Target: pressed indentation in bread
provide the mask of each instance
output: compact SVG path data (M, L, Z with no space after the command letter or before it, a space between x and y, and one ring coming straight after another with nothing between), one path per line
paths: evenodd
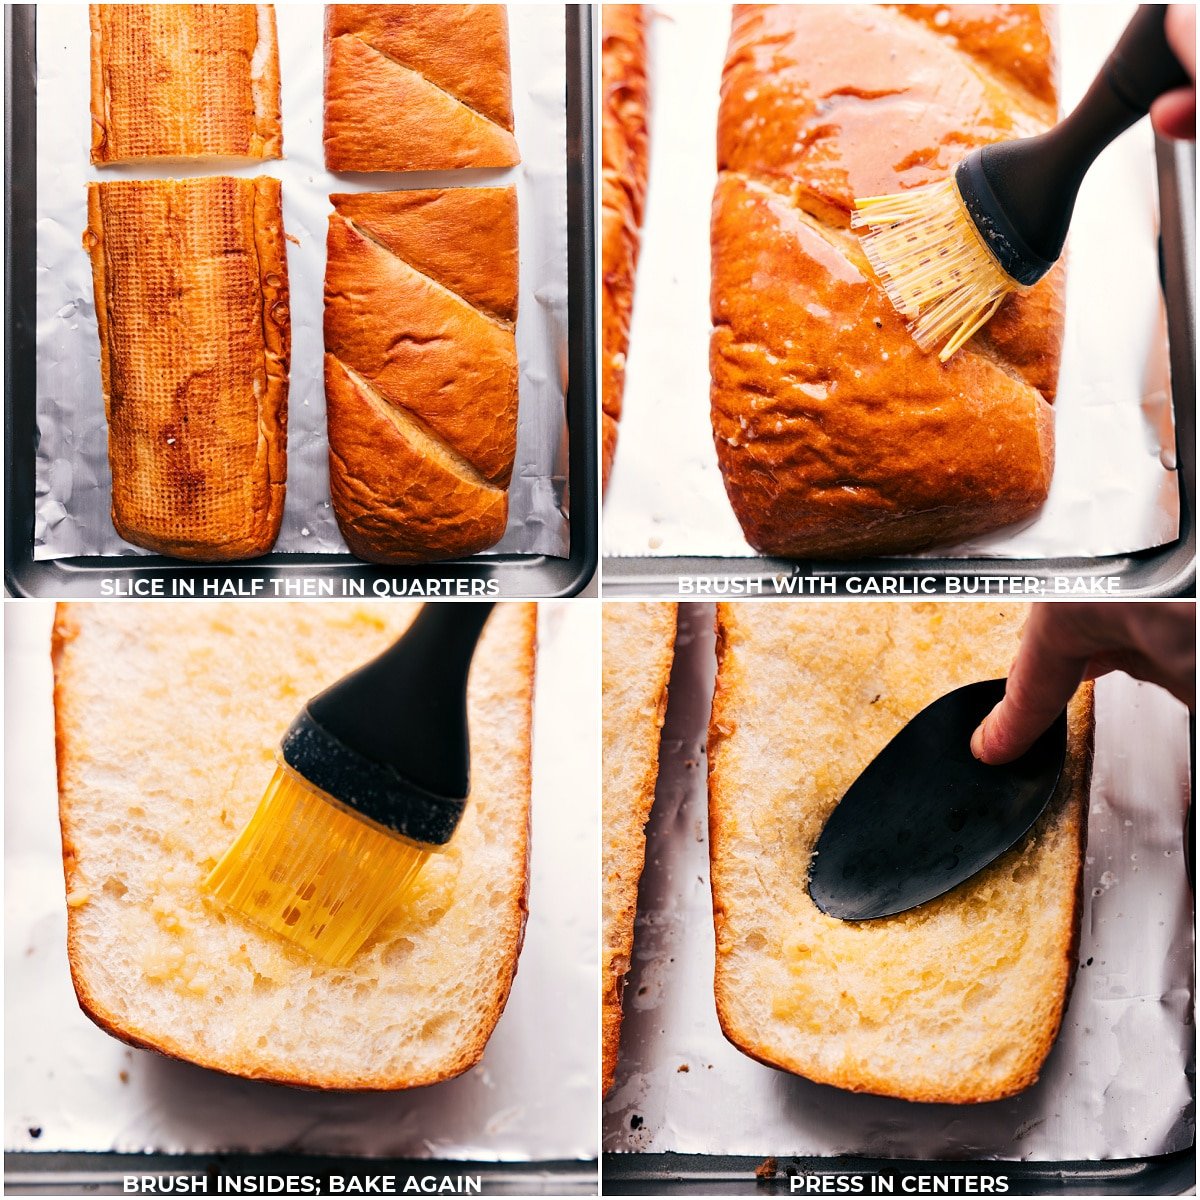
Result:
M424 456L432 459L447 470L481 488L495 492L502 492L506 490L488 480L466 459L439 437L410 410L380 395L364 378L335 356L331 355L354 384L374 412L392 422L399 434Z

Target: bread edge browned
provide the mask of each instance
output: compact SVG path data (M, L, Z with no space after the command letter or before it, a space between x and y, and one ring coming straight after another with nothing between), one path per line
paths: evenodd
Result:
M602 1095L607 1095L614 1083L619 1051L623 1014L623 990L626 976L610 968L602 981ZM636 868L624 877L621 914L615 924L613 944L625 961L631 960L640 878L644 867L645 839L643 831L641 847L630 851L630 866ZM665 602L671 611L670 632L651 667L655 681L656 703L654 722L660 736L668 702L669 682L675 655L675 642L678 632L678 605ZM656 738L656 753L646 764L637 792L630 800L638 815L643 830L652 810L660 765Z
M526 821L519 889L513 896L513 925L505 932L506 965L495 1004L473 1039L441 1070L410 1078L395 1077L383 1083L363 1076L342 1074L320 1079L297 1072L258 1071L219 1061L216 1056L198 1056L188 1053L175 1038L127 1027L97 999L89 988L79 948L74 910L67 905L67 950L72 983L81 1011L101 1029L129 1045L235 1077L274 1083L310 1090L380 1092L420 1088L454 1078L478 1064L510 996L525 935L528 915L532 772L532 719L536 674L536 603L524 603L522 636L525 642L525 678L527 694L523 725L518 735L524 752L522 758ZM70 754L70 735L65 727L64 712L68 702L64 657L79 633L72 617L72 603L58 603L51 635L51 656L54 678L55 741L65 892L72 891L74 847L63 770Z
M1054 955L1047 958L1047 973L1055 971L1054 987L1059 991L1054 1017L1001 1086L990 1087L963 1079L944 1088L894 1086L892 1081L845 1072L813 1070L811 1065L771 1051L753 1031L740 1028L731 1010L719 955L714 970L714 992L718 1018L724 1037L741 1052L764 1065L839 1089L924 1103L975 1104L1010 1098L1034 1085L1058 1035L1075 976L1082 912L1083 871L1087 833L1087 817L1094 749L1094 684L1089 681L1081 685L1068 707L1069 745L1077 756L1078 774L1061 782L1057 795L1075 825L1075 882L1072 913ZM721 855L723 839L719 818L720 794L719 742L736 727L736 715L723 674L728 652L726 617L729 603L717 604L716 627L717 674L707 742L710 858L714 863ZM714 934L719 943L724 911L717 870L710 872L713 901Z

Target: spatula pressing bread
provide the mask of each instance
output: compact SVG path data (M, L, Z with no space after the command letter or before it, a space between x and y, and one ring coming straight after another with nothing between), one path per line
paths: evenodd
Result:
M499 605L479 644L468 687L473 792L449 849L429 863L410 902L345 968L331 968L237 916L202 893L201 882L241 826L247 822L274 770L274 748L299 704L387 647L413 619L417 604L215 604L66 605L59 608L54 634L56 728L71 971L81 1006L96 1023L128 1042L236 1075L329 1089L401 1089L449 1079L476 1064L507 1000L523 935L526 909L530 778L530 740L535 617L533 605Z
M977 876L917 910L873 921L849 924L820 913L806 887L812 849L831 810L867 763L923 706L960 684L1004 674L1015 652L1026 609L1010 604L752 604L718 605L718 674L709 739L709 794L718 1012L724 1033L739 1049L762 1062L838 1087L925 1102L970 1103L1010 1097L1035 1082L1059 1028L1074 971L1092 742L1092 688L1084 684L1069 706L1067 760L1057 789L1041 819L1023 841Z
M603 606L603 969L602 973L603 1033L603 1091L607 1093L613 1082L620 1039L623 979L630 966L639 883L645 859L645 827L653 803L658 770L659 737L665 714L668 682L673 661L677 609L673 603L614 603Z

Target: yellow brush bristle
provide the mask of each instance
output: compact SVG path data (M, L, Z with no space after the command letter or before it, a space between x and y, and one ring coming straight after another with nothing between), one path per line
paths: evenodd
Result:
M852 228L868 228L861 244L892 305L907 320L910 333L922 351L930 352L944 341L938 356L944 363L992 317L1006 295L1020 286L1001 268L977 230L962 201L953 176L940 183L894 195L857 199L851 221Z
M399 905L433 851L394 834L325 795L285 765L279 765L253 817L205 881L205 887L219 899L257 923L296 944L327 964L339 966L347 964L384 920Z

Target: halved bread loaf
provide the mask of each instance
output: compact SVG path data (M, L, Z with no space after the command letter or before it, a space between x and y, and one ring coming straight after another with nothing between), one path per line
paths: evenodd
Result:
M231 1074L315 1088L400 1090L457 1076L478 1061L508 997L523 936L526 913L535 606L498 604L484 631L468 683L473 789L461 824L446 851L431 859L412 899L347 967L329 968L214 902L199 885L255 809L273 772L275 747L288 724L309 697L386 648L410 622L419 606L401 603L244 604L209 602L60 605L53 637L58 765L71 972L81 1007L98 1025L128 1042Z
M177 180L115 181L88 185L88 226L83 239L91 258L112 483L112 518L118 534L133 544L177 557L215 562L261 556L273 546L282 518L286 479L287 393L291 338L287 262L278 179L218 176Z
M965 538L1029 517L1046 499L1053 468L1053 401L1063 334L1064 276L1060 265L1028 292L1008 297L995 318L945 365L919 351L868 265L848 219L855 198L899 192L943 179L976 145L1041 132L1056 120L1057 100L1050 16L1039 6L781 5L736 5L723 77L718 130L718 178L712 211L711 414L717 454L729 499L750 545L765 553L797 557L896 553Z
M620 1041L624 977L630 967L639 882L645 859L645 827L653 803L658 770L659 738L666 711L667 687L673 661L677 611L675 603L606 603L603 608L603 860L602 1087L605 1094L613 1084Z
M647 22L645 5L602 5L602 99L603 103L602 170L602 426L603 481L607 482L615 452L623 395L635 280L648 170L648 135Z
M965 683L1004 675L1014 655L1026 609L1005 603L834 603L718 605L718 675L709 736L709 796L718 1014L725 1034L739 1049L767 1064L849 1090L938 1103L984 1102L1010 1096L1034 1083L1057 1034L1074 972L1092 745L1092 686L1085 684L1070 705L1067 767L1045 814L1020 844L979 875L935 901L898 916L867 922L841 922L818 911L807 891L812 849L834 805L864 767L911 717L939 696Z
M516 451L518 372L515 332L517 309L517 214L515 189L508 187L334 195L329 227L325 295L325 370L333 505L343 535L354 554L378 562L426 561L473 554L501 539L507 522L509 484Z
M90 6L91 58L92 163L102 165L157 158L236 157L267 159L282 157L279 62L273 5L242 4L102 4Z
M326 164L330 171L408 171L511 166L520 161L513 130L507 13L504 5L434 4L327 5L324 139Z

